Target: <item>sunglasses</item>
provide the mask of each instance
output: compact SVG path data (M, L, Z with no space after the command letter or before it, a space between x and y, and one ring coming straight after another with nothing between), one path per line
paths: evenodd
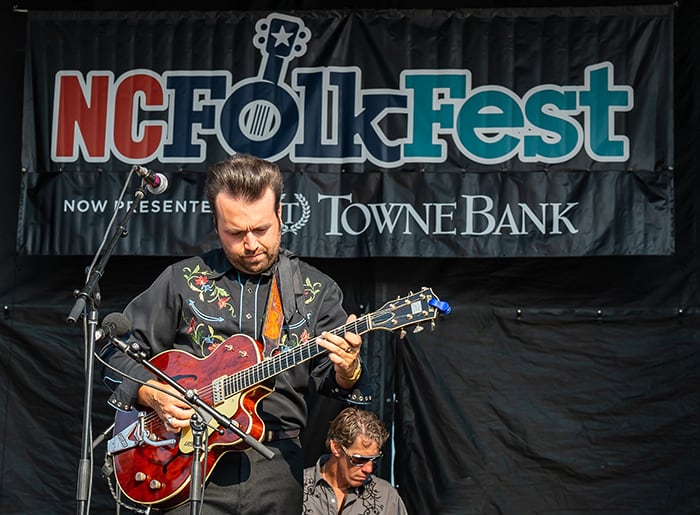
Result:
M345 455L349 460L353 466L357 467L361 467L370 462L374 463L380 459L384 455L380 452L379 454L370 456L366 456L355 454L350 455L342 444L340 447Z

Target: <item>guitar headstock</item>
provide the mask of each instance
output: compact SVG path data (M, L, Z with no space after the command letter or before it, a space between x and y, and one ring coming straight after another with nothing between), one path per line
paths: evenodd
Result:
M441 314L448 314L452 311L450 305L440 300L430 288L424 287L419 291L386 303L379 309L370 315L371 328L393 331L401 328L401 338L406 334L402 328L408 326L415 326L413 333L423 330L422 322L431 321L431 330L435 324L434 320Z
M306 44L311 38L311 33L300 18L279 13L274 13L256 22L256 33L252 43L258 48L265 59L271 56L287 61L305 54L307 50Z

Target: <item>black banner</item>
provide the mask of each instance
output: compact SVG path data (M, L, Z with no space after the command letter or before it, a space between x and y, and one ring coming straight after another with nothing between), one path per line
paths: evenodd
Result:
M673 190L671 173L641 172L555 173L533 172L472 173L456 172L431 173L372 171L359 174L286 173L282 212L284 245L303 255L329 257L396 256L521 256L642 254L651 247L668 254L674 249L670 219L657 216L667 207L667 193ZM40 180L27 188L31 191L40 190L46 200L35 211L45 222L38 227L30 223L25 238L28 254L63 254L98 248L111 218L122 219L133 203L138 202L135 215L129 220L128 236L118 244L115 254L186 255L208 248L217 240L212 228L210 207L203 197L203 173L173 173L167 192L136 200L138 182L134 176L129 183L127 174L72 173L31 175ZM626 212L616 213L615 192L625 192ZM113 195L121 189L126 180L127 192L121 199ZM610 230L610 220L615 219L614 230Z
M22 152L24 175L17 250L30 255L93 254L116 207L126 208L139 178L126 176L133 165L147 166L169 177L168 191L142 199L117 254L187 255L212 245L211 215L201 190L207 165L236 152L248 152L278 162L286 176L283 244L300 254L321 257L404 256L452 257L646 255L673 254L673 119L672 12L670 6L637 8L422 11L312 11L300 13L68 13L30 12L29 21Z

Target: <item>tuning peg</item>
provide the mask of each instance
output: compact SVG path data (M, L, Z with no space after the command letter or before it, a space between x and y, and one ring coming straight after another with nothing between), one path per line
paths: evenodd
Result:
M436 324L434 320L431 320L430 327L431 332L435 330Z
M414 335L416 333L418 333L424 330L424 328L423 326L419 324L420 325L416 325L413 331Z
M400 339L404 339L407 333L406 332L404 329L401 329L399 336Z

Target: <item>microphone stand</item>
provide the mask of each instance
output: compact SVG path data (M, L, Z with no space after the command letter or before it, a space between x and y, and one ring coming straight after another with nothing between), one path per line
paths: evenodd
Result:
M191 471L190 496L190 515L198 515L202 502L202 469L201 460L207 446L205 442L206 426L196 411L190 419L190 426L192 430L193 440L193 459Z
M164 382L171 386L186 399L195 410L190 422L193 434L193 456L190 486L190 515L198 515L202 497L200 488L202 481L202 453L206 447L203 442L205 433L206 421L215 420L217 424L231 431L241 438L243 442L269 460L274 457L274 452L263 445L249 434L241 429L228 417L201 399L195 390L185 388L162 370L158 368L146 359L146 354L137 342L127 343L116 337L110 337L109 341L121 351L144 366L148 370L157 376ZM218 433L223 434L224 429L217 429Z
M98 319L98 312L97 307L100 301L99 280L102 276L107 264L120 238L125 237L128 232L126 228L127 223L133 215L140 202L146 196L146 191L140 186L134 196L136 200L127 211L101 256L99 262L89 270L89 275L83 288L74 292L76 300L66 320L68 325L73 326L82 312L87 311L85 329L86 348L85 353L85 392L84 397L81 445L81 452L78 472L76 497L78 515L89 513L89 498L91 490L91 469L92 459L91 424L94 369L95 336Z

